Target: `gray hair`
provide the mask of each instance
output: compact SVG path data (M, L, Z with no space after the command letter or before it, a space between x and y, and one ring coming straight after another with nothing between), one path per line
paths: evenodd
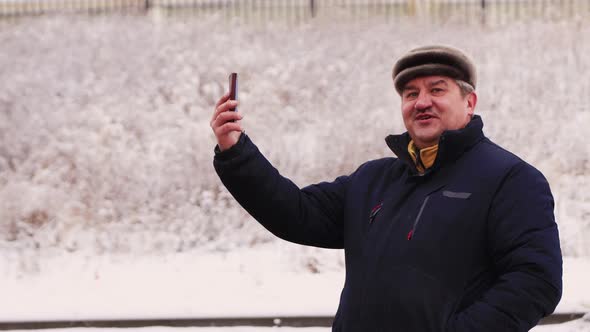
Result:
M455 79L455 81L459 87L461 92L461 95L464 97L471 93L475 91L474 87L470 84L464 81L457 79Z

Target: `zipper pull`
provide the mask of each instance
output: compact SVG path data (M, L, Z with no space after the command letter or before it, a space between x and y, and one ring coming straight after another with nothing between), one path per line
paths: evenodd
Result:
M409 231L407 235L407 239L408 241L412 239L413 231L413 229Z
M381 202L373 208L370 213L369 219L369 223L372 224L378 213L381 209L383 205L383 202Z

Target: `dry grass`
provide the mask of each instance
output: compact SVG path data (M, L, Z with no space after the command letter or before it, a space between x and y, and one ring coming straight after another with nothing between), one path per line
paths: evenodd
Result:
M590 145L586 140L590 115L590 26L584 21L518 24L497 28L465 27L458 25L433 26L420 22L346 24L321 22L293 27L229 24L222 18L167 20L157 17L68 17L30 19L0 26L0 83L0 223L2 251L56 249L74 251L89 248L99 253L184 251L196 248L223 249L271 241L272 237L251 220L222 188L212 168L214 140L208 124L214 102L225 90L227 72L240 72L240 100L247 132L282 173L302 185L352 172L362 161L391 155L382 140L387 134L403 131L397 98L391 84L390 72L394 59L410 48L427 43L453 44L470 52L479 66L479 113L483 116L487 135L541 169L549 179L557 200L557 213L565 255L590 255Z

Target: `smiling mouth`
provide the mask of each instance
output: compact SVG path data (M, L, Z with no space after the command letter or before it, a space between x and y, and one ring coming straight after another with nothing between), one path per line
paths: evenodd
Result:
M421 114L417 116L416 115L416 120L420 121L421 120L428 120L432 118L433 118L433 116L426 114Z

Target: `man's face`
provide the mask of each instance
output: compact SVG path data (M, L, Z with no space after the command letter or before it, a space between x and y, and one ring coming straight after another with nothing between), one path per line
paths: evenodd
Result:
M466 126L473 114L477 99L476 93L472 92L466 96L462 96L460 88L453 79L443 76L424 76L409 81L405 86L402 92L402 116L407 129L416 146L420 149L437 144L443 131L460 129Z

